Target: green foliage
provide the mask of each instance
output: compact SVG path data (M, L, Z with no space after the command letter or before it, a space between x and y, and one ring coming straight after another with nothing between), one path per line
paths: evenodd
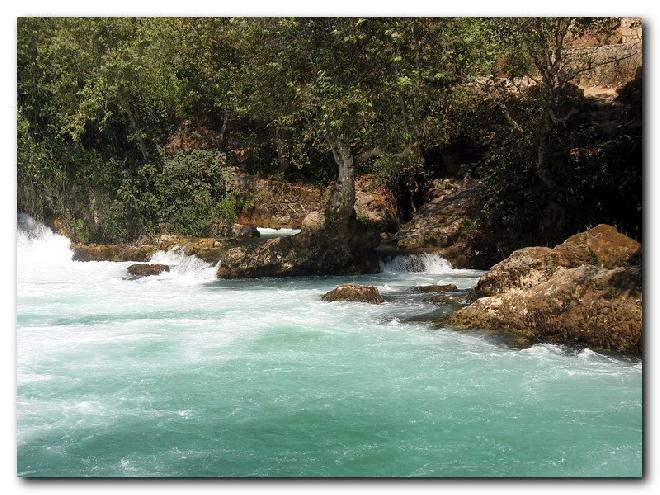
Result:
M503 253L516 244L550 242L576 227L605 220L641 237L641 132L631 128L612 137L576 117L564 125L547 125L552 111L561 115L570 106L585 112L585 102L568 92L570 80L589 62L564 49L566 41L587 29L611 29L612 19L530 18L518 19L422 18L20 18L17 31L18 99L18 208L46 221L63 217L79 240L118 242L162 232L212 236L236 220L247 199L230 193L221 172L227 162L248 172L324 184L337 178L338 149L349 152L358 171L370 172L395 189L421 194L418 182L433 171L428 155L458 140L475 143L486 153L477 171L487 188L480 225L504 240L492 248ZM531 73L540 84L517 100L509 94L481 95L481 79L493 73L509 78ZM202 150L171 144L183 121L212 137ZM500 109L501 102L523 130L516 133ZM538 163L550 170L556 189L543 182ZM559 208L561 222L555 222L547 207L552 202ZM538 160L540 142L548 144L543 160Z
M234 193L229 193L217 204L217 217L223 225L230 225L236 222L242 210L246 207L250 206L250 201Z
M164 159L162 171L155 179L155 187L160 205L159 210L159 217L164 230L170 233L207 236L217 234L222 226L228 221L233 221L237 206L233 195L227 196L227 186L223 180L222 171L224 164L224 156L221 152L196 150L190 153L181 153Z

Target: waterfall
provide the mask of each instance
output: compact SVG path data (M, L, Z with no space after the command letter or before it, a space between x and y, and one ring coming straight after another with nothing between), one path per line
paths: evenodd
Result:
M385 262L381 262L381 267L384 272L389 273L397 273L420 272L432 274L441 274L451 272L453 268L450 262L438 254L426 254L421 254L399 255Z
M20 265L28 262L33 265L44 265L63 264L70 263L72 258L73 252L70 246L70 241L67 237L54 233L50 228L34 219L30 216L24 213L19 213L17 217L17 260Z

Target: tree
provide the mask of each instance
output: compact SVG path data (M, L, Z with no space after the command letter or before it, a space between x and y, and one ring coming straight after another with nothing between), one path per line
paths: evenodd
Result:
M300 163L306 161L306 150L314 149L331 154L338 171L334 190L326 212L327 225L345 228L354 218L355 189L353 184L356 167L371 161L395 160L402 164L420 159L421 146L439 138L446 123L441 120L451 106L459 101L460 91L456 90L472 76L474 70L486 67L476 48L479 43L479 22L460 19L401 19L312 18L308 19L234 19L232 23L249 62L244 73L244 93L250 95L248 106L253 114L260 115L294 143L294 159Z

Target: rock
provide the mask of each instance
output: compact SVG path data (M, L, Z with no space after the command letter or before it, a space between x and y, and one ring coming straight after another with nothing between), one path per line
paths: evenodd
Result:
M252 175L244 174L237 177L237 191L250 199L250 204L242 210L238 223L274 228L304 228L303 223L308 214L324 211L330 196L331 189L300 183L293 183L270 179L259 178ZM355 208L358 220L376 227L380 230L395 230L398 225L397 201L389 189L379 184L375 177L368 175L356 177L355 184L356 195ZM319 222L309 220L306 230L312 230Z
M128 274L135 278L140 278L154 275L158 275L164 272L169 272L170 270L169 266L164 264L133 264L135 265L130 265L127 269Z
M553 249L538 247L519 250L493 268L481 278L475 289L476 300L472 304L449 315L445 323L458 328L478 328L491 331L502 331L513 335L519 345L546 342L588 347L597 351L614 352L642 356L642 300L641 267L634 264L639 260L640 244L605 225L600 225L583 233L571 237Z
M324 275L347 275L367 273L379 273L380 267L374 248L378 241L378 233L363 227L348 233L329 232L325 230L316 232L302 232L298 235L271 239L261 243L241 246L227 250L221 257L217 273L219 278L249 278Z
M141 245L137 246L120 244L76 244L72 246L74 251L73 260L80 261L113 261L117 262L134 261L141 262L149 260L158 249L158 246L152 245Z
M439 304L457 306L464 306L468 304L468 296L467 292L462 294L439 294L424 298L423 301L435 304Z
M308 232L314 232L323 230L325 227L325 213L318 211L314 211L307 214L303 220L301 224L301 230Z
M239 223L272 228L300 228L302 221L308 213L323 209L323 189L315 186L285 182L273 179L266 179L244 174L238 177L238 186L239 192L250 198L250 204L244 208L239 217Z
M450 292L459 290L455 284L446 284L444 285L435 285L419 286L411 288L412 292L424 293L443 292Z
M358 220L375 226L380 232L395 232L399 226L397 202L391 190L384 186L372 175L361 175L355 181L356 196L355 209Z
M435 179L429 182L423 205L419 208L411 220L403 225L395 235L394 240L396 248L413 252L437 252L447 259L456 267L482 267L490 261L479 258L481 254L471 247L472 228L475 224L481 200L482 191L480 183L474 180Z
M608 268L612 268L628 264L634 256L639 255L641 248L640 243L618 232L615 227L602 224L583 232L573 235L560 245L556 246L554 250L558 255L562 266L577 266L585 263Z
M446 323L463 328L479 328L489 330L502 330L517 336L519 344L530 344L538 342L547 342L589 347L595 351L615 352L642 356L642 318L641 273L639 269L627 268L606 269L588 265L575 268L560 268L548 279L525 291L513 290L494 296L480 298L472 304L450 315Z
M365 302L373 304L380 304L384 302L384 300L376 287L370 286L363 286L355 284L344 284L346 285L341 285L331 291L328 292L322 296L322 301L356 301Z
M179 250L184 254L190 256L195 256L212 265L216 265L222 256L227 250L240 246L251 245L260 242L259 237L227 238L203 238L176 236L161 236L159 248L164 251L175 249Z
M492 267L479 281L475 290L478 297L491 296L513 288L526 289L546 280L555 272L558 267L571 268L586 264L608 268L625 265L635 261L640 255L641 245L636 241L620 233L613 227L606 225L599 225L587 231L574 235L553 249L542 247L530 247L516 251L508 258Z
M260 233L256 227L250 225L234 224L232 227L232 236L239 238L250 238L259 237ZM208 247L213 247L212 245Z

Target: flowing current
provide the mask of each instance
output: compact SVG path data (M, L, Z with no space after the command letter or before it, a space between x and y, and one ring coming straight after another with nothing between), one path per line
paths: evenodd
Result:
M642 362L545 344L517 350L480 332L456 332L430 323L452 308L424 303L424 294L410 293L409 286L454 282L459 288L473 287L482 271L453 269L442 257L427 255L398 258L384 264L382 274L368 276L218 281L213 267L196 258L169 252L157 252L152 261L172 265L171 272L138 280L125 279L128 263L72 261L69 241L23 215L17 236L17 381L18 475L23 476L514 476L640 476L642 467ZM349 281L377 286L387 301L380 305L321 302L322 293Z

